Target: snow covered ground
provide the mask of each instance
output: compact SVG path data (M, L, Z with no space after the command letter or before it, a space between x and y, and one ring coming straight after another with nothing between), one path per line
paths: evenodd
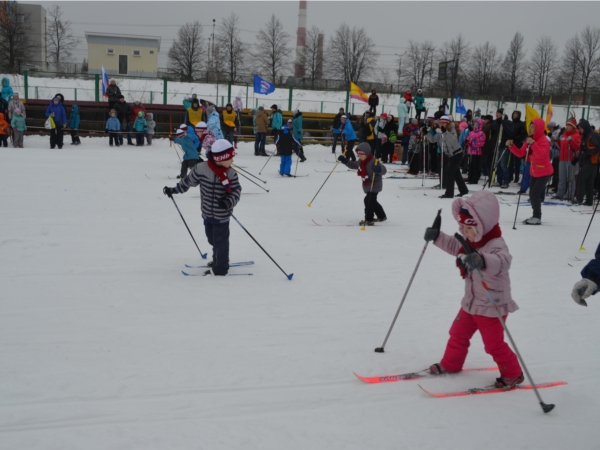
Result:
M62 93L67 100L95 101L95 87L94 80L59 78L41 78L29 76L29 98L50 99L58 92ZM340 107L346 107L346 92L332 91L321 91L294 89L292 107L301 111L337 113ZM194 93L203 98L222 106L227 102L227 84L211 84L168 82L167 103L181 105L184 98ZM159 79L115 79L128 102L139 98L144 104L163 103L163 81ZM253 86L237 85L232 87L232 98L240 93L246 107L256 107L261 105L268 109L274 103L284 110L288 110L289 90L279 88L269 95L253 94ZM464 98L465 107L474 111L479 107L483 114L494 114L498 106L498 101L476 100ZM396 115L400 96L394 95L380 94L380 105L378 109ZM567 119L568 105L553 105L553 120L564 126ZM521 111L524 120L525 114L525 103L506 102L501 105L509 116L516 109ZM18 75L1 75L9 78L14 89L23 97L23 77ZM360 115L368 108L365 103L351 100L349 110L353 114ZM600 128L600 108L593 106L588 118L592 124ZM437 111L441 98L426 98L426 108L432 112ZM587 104L583 105L572 105L571 109L579 120L582 116L582 107L585 107L587 119ZM536 102L532 105L540 114L542 105ZM454 114L455 119L459 119L462 115ZM414 117L414 106L410 117Z
M0 149L0 309L0 449L211 449L599 449L600 298L590 297L588 309L575 305L569 291L598 244L600 220L593 222L583 253L578 248L591 216L560 206L543 207L543 227L512 226L515 205L501 204L501 227L514 258L511 273L514 297L521 308L507 322L536 382L566 380L569 385L540 391L545 403L556 403L556 409L545 416L531 391L445 399L428 398L416 384L438 392L489 385L496 372L467 373L451 377L375 385L361 383L351 374L378 375L420 370L441 359L450 326L459 307L464 285L451 257L430 245L383 355L372 351L382 343L423 246L423 230L431 224L438 208L443 208L443 231L454 232L458 228L450 213L451 201L438 199L439 191L400 188L421 186L421 180L386 180L380 199L390 220L361 232L356 224L362 217L362 192L357 174L345 171L333 174L311 207L307 206L333 166L330 150L319 146L306 147L308 161L297 168L304 178L279 178L275 157L263 171L269 194L242 178L243 196L234 214L286 271L296 274L289 282L235 222L231 224L231 261L254 260L253 277L183 277L184 264L203 264L172 202L161 191L180 170L177 157L166 141L156 140L152 147L108 148L107 139L82 139L82 146L49 150L47 137L26 137L24 149ZM203 252L209 251L199 213L198 191L175 197ZM267 160L252 155L252 145L242 143L235 163L256 174ZM476 334L465 367L494 366ZM530 207L520 207L519 220L530 217ZM248 272L247 268L235 268L232 273Z

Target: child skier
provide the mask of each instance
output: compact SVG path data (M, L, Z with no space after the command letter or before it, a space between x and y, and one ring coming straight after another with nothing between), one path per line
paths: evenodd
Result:
M582 279L575 284L572 293L573 300L578 304L583 306L587 306L587 302L585 301L589 296L594 295L598 292L598 288L600 285L600 243L595 253L595 259L591 260L583 269L581 272Z
M13 116L11 122L11 126L13 129L13 144L14 148L23 148L23 139L24 131L27 130L25 118L23 116L20 108L15 108Z
M153 119L153 113L147 113L146 126L146 132L145 134L147 142L147 145L152 145L152 142L153 136L155 132L156 123Z
M205 232L209 243L213 248L212 261L208 263L209 269L203 274L223 276L227 275L229 267L229 222L233 209L240 199L241 189L236 171L231 166L235 152L231 143L224 139L219 139L212 144L212 150L207 155L208 161L196 165L187 177L180 181L174 188L164 187L163 193L171 198L173 194L185 193L190 187L200 186L202 216L204 220Z
M417 128L413 128L411 134L408 145L409 169L408 174L413 175L419 175L420 159L421 161L420 155L422 144L420 136L420 130Z
M199 161L199 155L192 136L187 133L186 130L180 128L176 131L176 138L170 137L171 140L180 145L182 150L185 152L181 166L181 171L177 178L182 179L186 177L188 169L192 169Z
M283 126L281 133L276 138L275 143L277 150L277 154L279 154L281 158L280 168L279 172L281 176L285 176L292 177L291 173L292 155L295 149L301 149L301 145L300 143L293 134L291 127L292 127L292 122L290 119L287 124ZM301 150L297 150L298 154Z
M3 113L0 113L0 146L8 147L8 138L10 127L9 123L6 121Z
M201 121L196 124L194 131L199 141L199 144L197 148L198 153L200 162L203 162L201 155L202 150L204 142L209 134L211 135L213 139L210 143L211 145L215 141L214 136L208 129L206 122Z
M477 119L473 122L472 129L466 138L465 141L467 148L467 152L469 159L468 184L477 185L481 174L481 161L482 149L486 141L486 136L481 130L481 123L479 119Z
M80 116L78 110L78 106L74 104L72 107L72 112L69 119L68 126L70 130L72 145L81 145L80 139L78 135L78 131L80 124Z
M147 126L146 121L144 117L144 111L139 110L133 126L136 133L136 146L144 146L144 137Z
M118 118L117 119L117 114L116 110L112 109L110 111L110 117L107 122L105 127L105 131L109 134L109 146L112 147L114 143L118 147L120 146L120 142L119 137L121 129L121 124Z
M497 388L512 387L523 382L524 378L517 356L504 341L504 330L492 303L488 299L486 292L475 271L480 269L490 291L494 297L499 310L505 321L508 314L516 311L518 307L511 297L509 270L512 259L498 223L500 211L498 200L494 194L487 190L477 192L467 199L459 198L452 203L452 213L458 223L459 231L475 251L467 256L459 241L435 228L427 228L424 237L425 241L431 241L438 247L457 258L456 263L465 282L465 294L462 300L460 309L450 329L450 337L442 361L429 367L433 374L455 373L462 370L467 355L471 338L478 329L481 334L486 353L490 354L499 367L501 376L494 382Z
M380 164L376 164L377 160L373 156L371 152L371 148L368 143L364 142L357 146L356 151L359 157L360 161L349 161L343 154L337 159L351 169L358 169L357 175L361 177L363 190L366 195L364 199L365 211L365 219L358 223L362 226L366 225L373 226L375 221L380 222L387 220L386 215L382 207L377 200L377 196L382 190L382 175L385 175L387 171L386 167Z

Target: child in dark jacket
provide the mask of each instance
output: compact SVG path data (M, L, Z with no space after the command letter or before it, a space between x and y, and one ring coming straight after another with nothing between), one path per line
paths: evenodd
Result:
M581 272L582 279L575 284L572 293L573 300L578 304L583 306L587 306L587 302L585 301L588 297L597 293L600 285L600 243L595 254L595 259L591 260L583 269Z
M188 169L192 169L199 161L199 155L192 136L188 134L186 130L182 128L177 130L175 138L170 137L171 140L180 145L184 153L184 155L181 167L181 171L177 178L182 179L186 177Z
M71 113L68 125L70 132L72 141L72 145L77 145L81 144L80 139L78 135L78 131L80 124L80 116L78 110L78 106L73 104L72 109L72 113Z
M359 161L349 161L344 154L337 159L351 169L358 169L357 175L361 177L363 190L366 195L364 199L365 211L365 219L359 223L362 226L366 225L373 226L375 221L380 222L387 220L386 214L382 207L377 200L377 196L382 190L383 185L381 176L386 174L387 170L385 166L378 164L378 160L374 158L371 152L371 147L368 143L363 142L355 149L359 157Z
M110 117L106 124L105 130L109 135L109 146L112 147L114 143L118 147L120 146L120 142L119 137L121 129L121 124L118 118L117 119L117 114L116 110L112 109L110 111Z
M281 158L280 168L279 172L281 176L285 176L292 177L291 173L292 155L295 149L301 148L301 144L294 136L290 127L291 123L289 123L282 127L281 133L276 138L275 142L277 149L277 151Z

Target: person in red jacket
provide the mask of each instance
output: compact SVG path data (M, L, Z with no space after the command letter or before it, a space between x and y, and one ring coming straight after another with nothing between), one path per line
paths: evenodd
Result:
M414 100L411 94L411 93L410 89L407 89L404 94L403 97L405 98L407 105L408 106L410 107L413 102L414 104Z
M541 206L543 193L546 185L550 177L554 172L550 158L550 143L545 134L545 124L544 120L540 118L536 118L531 123L529 129L529 136L521 148L514 145L512 140L508 140L506 144L510 151L519 158L526 157L530 164L530 173L531 177L530 188L530 199L533 212L533 216L522 223L528 225L541 225Z
M577 128L577 123L574 117L567 121L566 128L562 135L558 141L559 148L560 148L558 169L559 173L559 178L557 194L552 198L560 200L565 199L565 193L567 200L572 200L575 194L574 169L572 162L579 150L581 141L581 136Z

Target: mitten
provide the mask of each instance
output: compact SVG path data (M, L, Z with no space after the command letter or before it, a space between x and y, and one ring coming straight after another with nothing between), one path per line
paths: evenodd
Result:
M338 157L338 161L342 163L342 164L346 164L348 160L349 159L344 156L345 155L341 155Z
M572 297L574 301L578 304L583 306L587 306L585 299L594 294L598 290L597 284L590 280L585 278L575 283L572 293Z
M166 185L163 189L163 193L170 198L172 198L172 195L177 193L175 189L174 188L166 187Z
M437 228L427 227L424 236L424 240L428 242L435 242L439 236L441 230Z
M381 173L382 169L380 165L375 165L373 168L373 172L378 174Z
M461 258L465 266L470 273L476 270L486 269L485 261L482 255L476 252L474 252L467 255L462 255Z

